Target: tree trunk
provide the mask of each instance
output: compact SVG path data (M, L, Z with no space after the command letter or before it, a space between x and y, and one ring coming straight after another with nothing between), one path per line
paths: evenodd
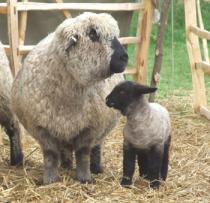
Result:
M155 59L152 76L151 82L151 86L154 87L156 87L158 83L160 77L160 73L162 61L163 51L163 39L168 17L169 8L171 1L172 0L163 0L163 2L161 8L162 8L161 10L160 23L158 27L158 35L156 44L155 55ZM149 97L149 101L152 102L154 101L155 97L155 93L151 93Z

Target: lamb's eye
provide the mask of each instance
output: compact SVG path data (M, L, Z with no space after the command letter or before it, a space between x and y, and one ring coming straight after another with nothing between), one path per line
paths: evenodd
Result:
M99 37L100 38L95 29L93 28L92 27L89 33L89 35L90 39L94 42L99 41Z

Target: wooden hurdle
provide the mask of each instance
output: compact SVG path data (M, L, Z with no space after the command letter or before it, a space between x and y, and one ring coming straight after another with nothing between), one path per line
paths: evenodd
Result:
M187 47L192 74L193 90L193 101L194 111L205 117L210 120L210 112L207 107L207 103L205 86L204 75L205 73L210 74L210 69L209 56L207 44L207 40L210 40L210 32L204 29L200 6L200 0L184 0L185 14L186 39ZM199 42L199 39L202 39L202 46L203 56L202 58L201 50Z
M7 0L7 3L0 3L0 14L7 15L8 21L8 25L9 45L4 45L5 48L8 55L10 55L12 72L16 74L21 64L21 56L28 53L34 46L32 45L24 45L26 29L27 29L27 11L47 11L60 10L64 13L65 17L71 17L70 10L82 10L86 11L88 10L108 12L127 11L139 11L138 30L136 36L134 37L129 36L120 38L122 44L137 44L136 55L136 60L135 67L130 67L126 69L125 74L133 75L136 80L144 83L146 82L147 66L147 56L150 40L150 33L152 25L153 7L152 0L145 0L138 3L63 3L63 0L57 0L53 3L42 3L28 2L28 0L22 0L22 2L17 2L17 0ZM20 18L17 17L20 12Z

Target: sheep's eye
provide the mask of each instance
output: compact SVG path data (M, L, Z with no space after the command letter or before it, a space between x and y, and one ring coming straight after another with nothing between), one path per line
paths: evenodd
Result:
M92 41L94 42L99 41L99 36L94 28L91 28L90 33L89 31L89 36Z
M118 93L120 93L120 95L124 95L125 93L126 92L122 90Z

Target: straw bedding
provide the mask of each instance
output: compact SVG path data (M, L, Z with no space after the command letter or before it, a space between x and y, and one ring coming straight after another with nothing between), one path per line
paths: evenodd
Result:
M26 136L26 141L24 144L25 163L23 168L13 167L9 166L9 143L1 129L0 133L4 138L4 145L0 147L0 202L60 202L58 203L85 202L89 203L96 202L153 202L200 202L204 203L210 202L210 126L208 121L194 114L190 105L192 97L188 96L180 96L175 93L174 95L164 99L158 99L161 103L167 107L171 114L173 131L172 134L172 144L170 156L170 162L168 179L161 187L158 191L152 191L145 180L139 178L137 167L134 179L134 186L130 189L122 188L119 183L122 173L122 129L125 121L123 117L118 125L106 139L104 152L105 158L105 170L104 174L94 176L95 183L88 185L81 185L75 178L75 170L71 171L61 170L61 182L44 186L41 183L43 171L42 164L42 156L38 145L30 136ZM189 93L184 94L189 96Z

